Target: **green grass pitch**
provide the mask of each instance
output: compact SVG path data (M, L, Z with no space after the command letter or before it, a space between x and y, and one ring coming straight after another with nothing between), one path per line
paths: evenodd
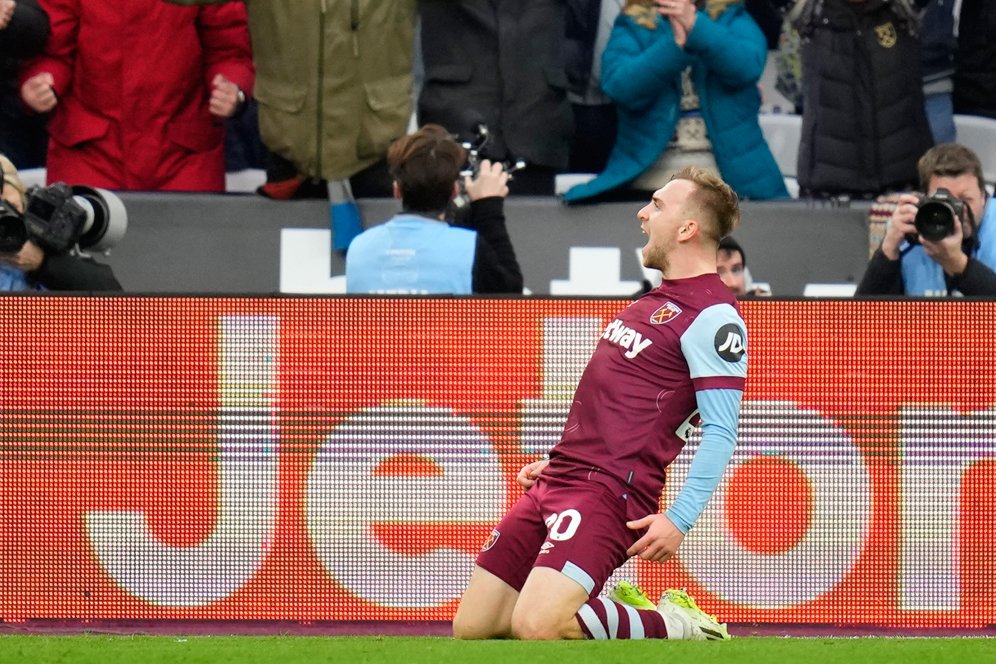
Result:
M617 641L551 642L547 643L504 641L462 642L440 637L393 637L239 636L215 637L63 635L0 635L0 663L63 664L86 663L115 664L236 664L262 662L278 664L358 663L371 662L487 664L491 662L514 662L524 664L588 664L718 663L831 664L887 663L906 664L948 662L970 663L996 661L996 638L810 638L748 637L718 642Z

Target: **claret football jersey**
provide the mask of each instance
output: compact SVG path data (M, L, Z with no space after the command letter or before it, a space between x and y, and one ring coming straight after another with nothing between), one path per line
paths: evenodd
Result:
M578 385L561 440L550 452L551 462L543 474L576 476L583 474L627 495L631 519L657 511L666 468L682 449L692 428L699 423L697 392L707 390L735 390L742 394L747 373L746 329L734 296L715 273L684 279L668 280L629 305L607 323ZM719 409L713 417L732 421L716 422L736 435L738 409Z

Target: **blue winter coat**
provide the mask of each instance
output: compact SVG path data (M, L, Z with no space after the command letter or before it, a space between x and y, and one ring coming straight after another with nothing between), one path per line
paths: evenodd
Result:
M618 114L618 137L604 172L592 181L570 188L563 200L573 203L614 189L630 182L655 163L671 139L680 114L681 74L691 64L694 84L701 100L702 112L717 165L724 179L742 198L768 199L788 196L782 175L759 126L760 96L757 85L764 69L767 52L766 38L742 4L733 5L714 20L700 10L684 51L676 45L669 22L658 16L656 30L641 27L627 15L619 15L603 55L601 84L606 94L616 102Z

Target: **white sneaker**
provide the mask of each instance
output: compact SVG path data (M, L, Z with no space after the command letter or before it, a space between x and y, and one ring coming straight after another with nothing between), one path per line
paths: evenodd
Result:
M683 590L672 589L664 592L657 606L657 611L663 616L669 639L690 640L729 640L730 638L726 625L721 623L698 608L694 600Z

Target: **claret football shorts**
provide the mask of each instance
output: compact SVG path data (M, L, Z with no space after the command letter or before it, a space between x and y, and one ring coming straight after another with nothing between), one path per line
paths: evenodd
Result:
M521 590L532 568L538 566L547 567L560 571L577 582L594 598L614 570L627 560L626 550L645 532L627 529L626 498L615 494L605 485L596 481L542 477L528 490L503 518L485 542L477 559L477 565L501 579L517 590Z

